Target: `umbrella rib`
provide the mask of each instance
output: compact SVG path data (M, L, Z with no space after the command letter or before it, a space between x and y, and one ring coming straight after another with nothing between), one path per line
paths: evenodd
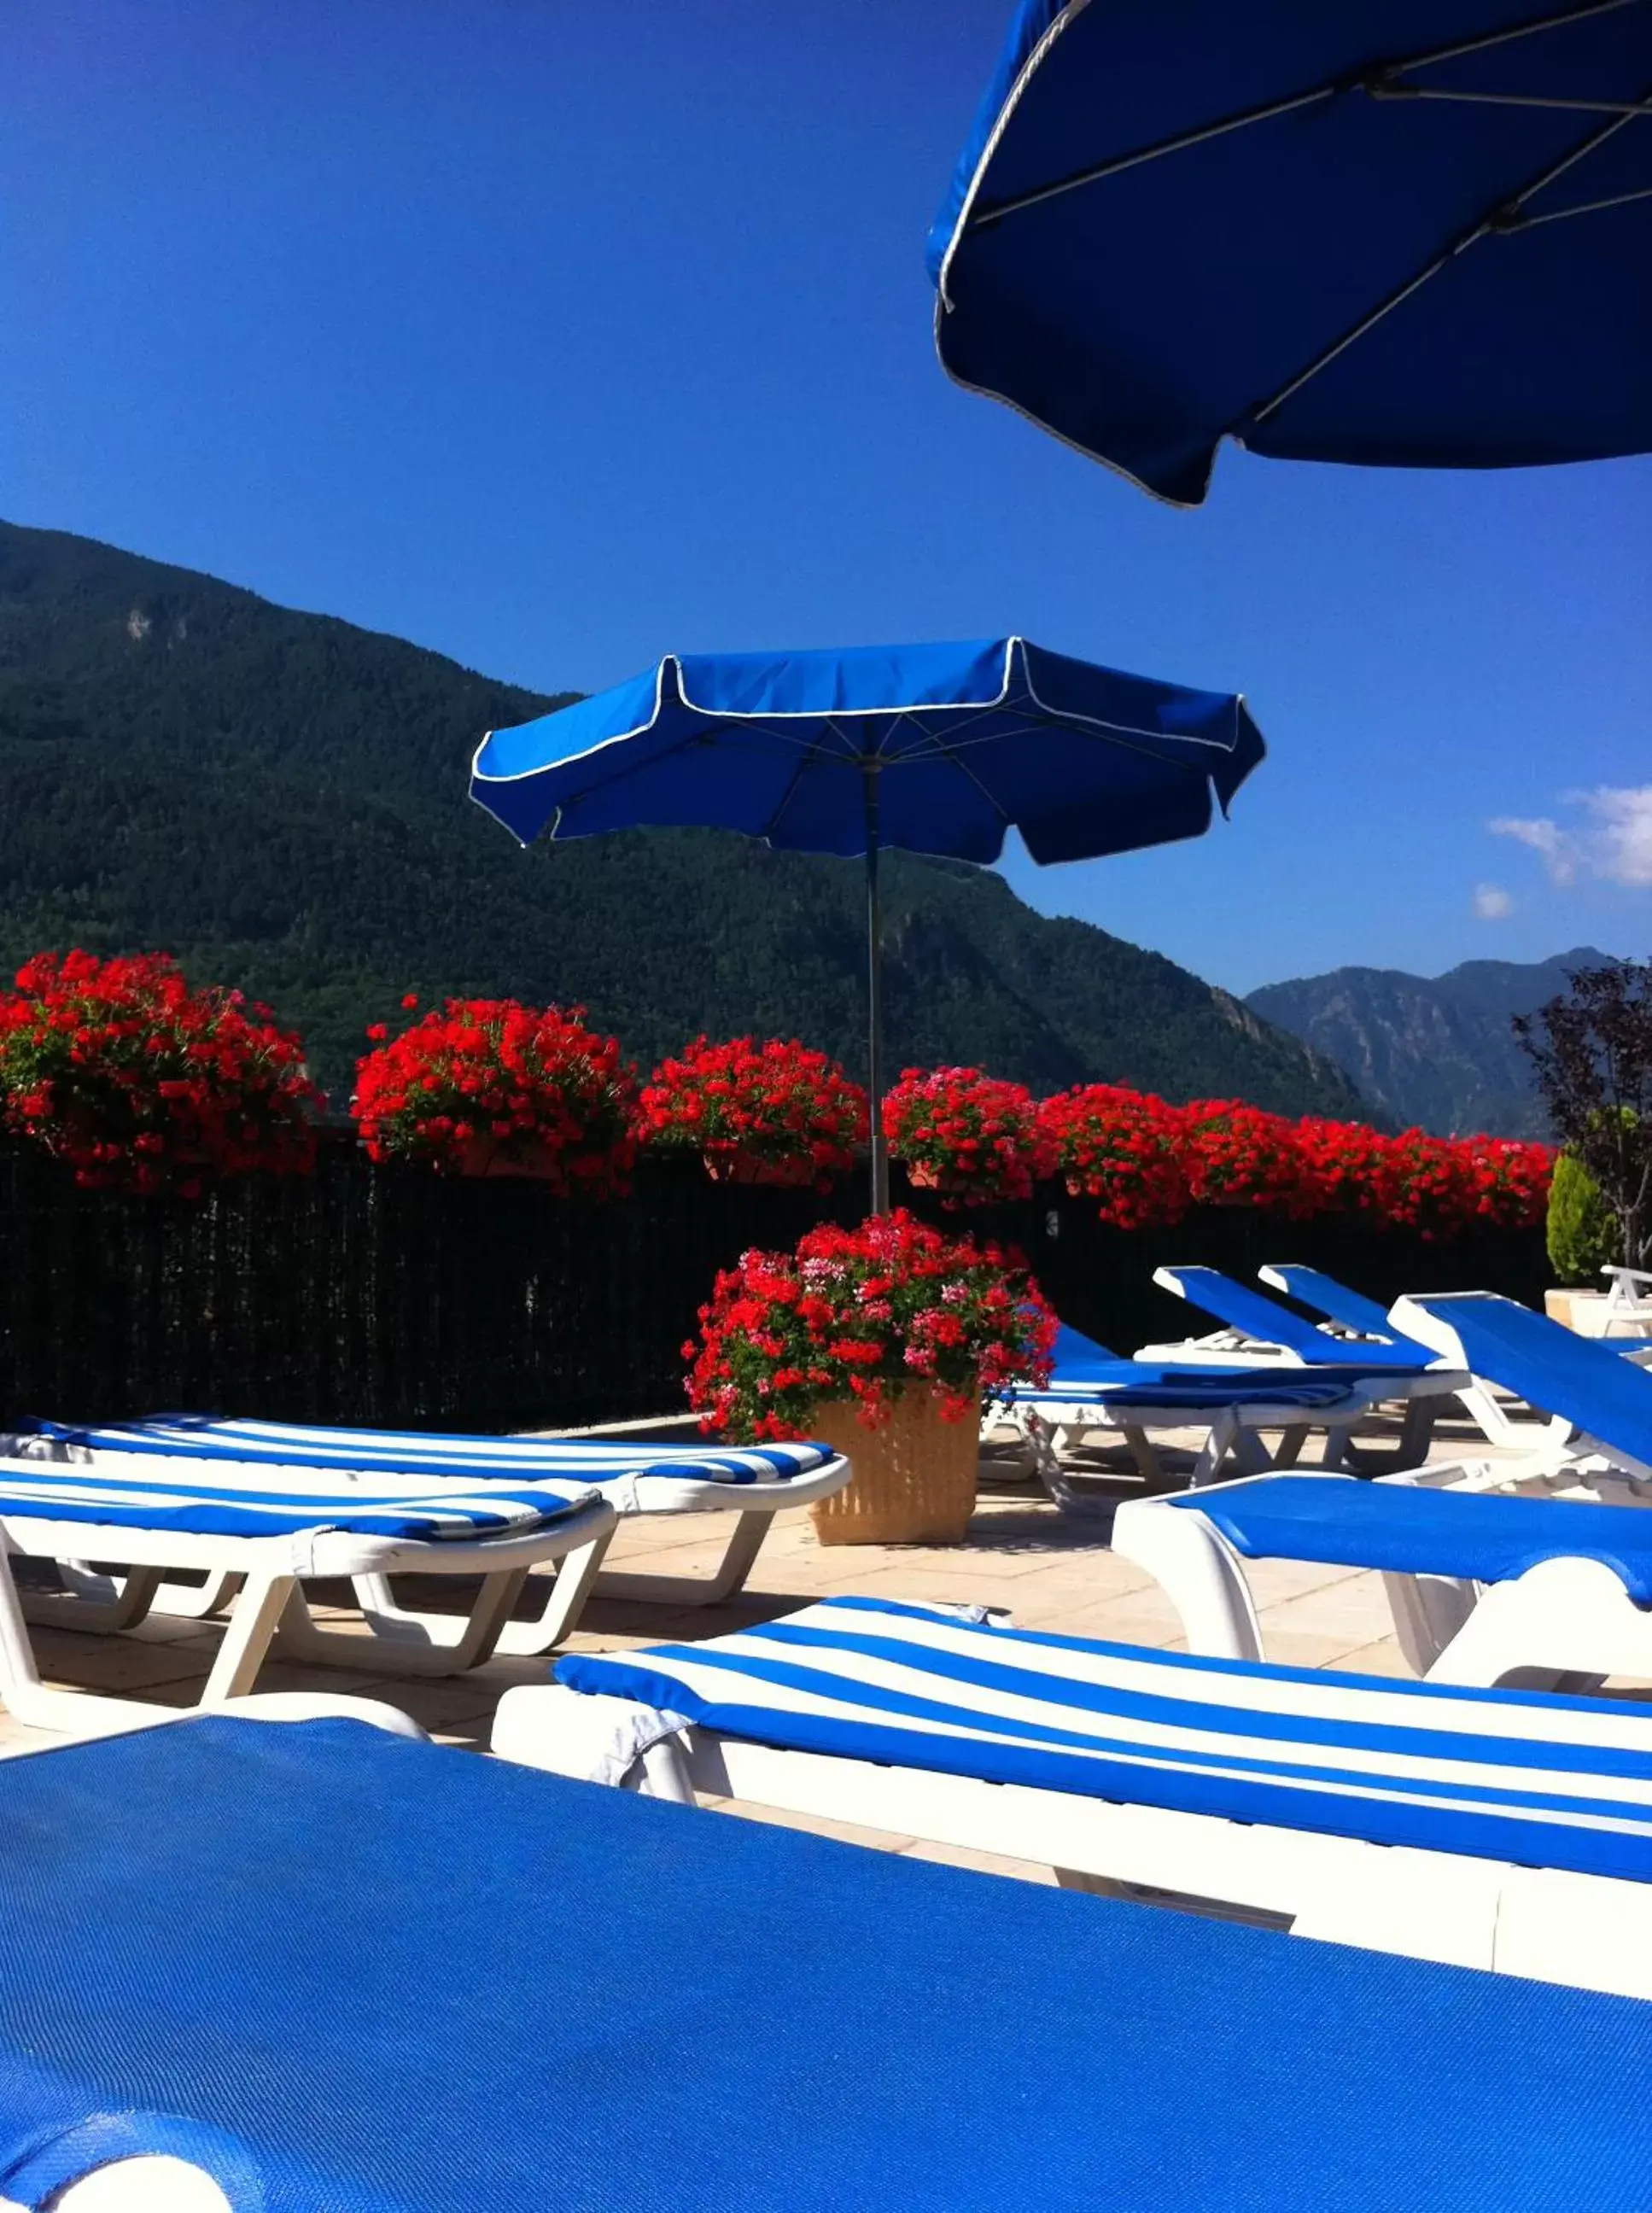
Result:
M1564 113L1652 118L1652 103L1576 99L1503 93L1460 91L1445 88L1394 83L1378 83L1370 88L1370 96L1378 101L1422 101L1461 105L1487 106Z
M1165 155L1180 152L1253 125L1271 120L1356 88L1392 97L1392 79L1398 74L1458 58L1508 43L1538 32L1559 27L1639 3L1641 0L1588 0L1587 4L1513 27L1399 61L1373 64L1369 71L1335 80L1180 133L998 202L986 204L972 214L965 229L971 233L988 228L1011 216Z
M765 818L761 835L766 839L771 837L790 802L810 765L823 756L825 749L819 737L811 737L801 742L798 760L777 804ZM826 727L838 735L835 722L828 718Z
M1525 203L1617 135L1643 110L1651 94L1643 94L1636 110L1616 117L1477 220L1423 268L1398 289L1265 401L1255 405L1234 424L1234 433L1242 438L1243 429L1265 422L1326 368L1469 248L1484 238L1519 229L1529 221L1521 211Z
M1643 187L1607 198L1551 210L1536 216L1523 216L1513 228L1524 230L1578 216L1604 211L1617 207L1652 198L1652 187Z

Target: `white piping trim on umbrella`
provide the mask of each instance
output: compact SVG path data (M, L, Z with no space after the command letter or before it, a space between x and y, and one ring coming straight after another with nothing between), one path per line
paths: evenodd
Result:
M679 698L689 711L722 722L774 722L902 716L934 712L982 712L1003 705L1009 697L1015 649L1021 647L1023 682L1027 696L1043 713L1068 726L1081 726L1119 738L1195 744L1230 755L1236 750L1238 715L1244 695L1234 695L1234 734L1228 741L1191 732L1171 732L1117 722L1054 707L1039 695L1032 680L1026 639L1014 634L1006 640L1003 681L997 696L983 700L917 700L903 705L850 709L746 711L710 707L692 700L685 687L681 660L675 653L664 655L655 669L654 710L644 722L604 739L556 763L557 768L568 768L649 731L657 724L663 703L663 675L668 666L676 668ZM472 763L472 783L503 785L544 774L544 765L505 774L490 773L480 767L480 754L496 732L488 731L479 744Z

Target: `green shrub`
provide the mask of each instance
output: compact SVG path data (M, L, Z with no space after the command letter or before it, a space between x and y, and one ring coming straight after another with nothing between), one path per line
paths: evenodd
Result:
M1546 1236L1548 1256L1559 1283L1602 1288L1600 1271L1618 1259L1617 1230L1597 1182L1580 1161L1564 1150L1556 1160L1548 1204Z

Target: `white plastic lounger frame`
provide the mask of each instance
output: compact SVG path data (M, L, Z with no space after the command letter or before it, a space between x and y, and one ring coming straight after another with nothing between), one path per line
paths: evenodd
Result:
M199 1535L119 1521L102 1527L0 1506L0 1704L25 1726L98 1733L110 1714L163 1718L174 1710L51 1687L41 1682L28 1630L28 1619L76 1628L126 1626L143 1588L168 1570L197 1568L242 1577L199 1703L210 1707L249 1692L276 1638L283 1657L389 1673L450 1676L491 1657L529 1568L546 1560L569 1559L576 1579L566 1602L571 1610L588 1593L617 1521L612 1507L594 1497L552 1521L474 1539L420 1540L362 1534L321 1526L295 1536ZM389 1575L393 1572L482 1576L483 1588L471 1615L389 1626L375 1646L318 1626L305 1600L300 1578ZM133 1566L109 1619L79 1599L21 1598L9 1564L12 1552L59 1561L75 1556L121 1559ZM224 1482L225 1462L193 1464L207 1495ZM189 1482L192 1464L175 1459L167 1466L170 1483Z
M593 1580L581 1581L577 1558L559 1567L539 1613L501 1625L492 1649L507 1655L546 1654L566 1639L588 1596L669 1606L678 1610L720 1605L743 1588L778 1511L807 1506L842 1489L851 1478L849 1460L835 1455L808 1472L739 1482L627 1470L607 1478L594 1469L573 1477L597 1490L621 1518L716 1514L735 1516L723 1553L707 1575L669 1575L599 1570ZM216 1615L241 1588L238 1576L223 1570L192 1584L150 1572L148 1586L139 1576L99 1574L84 1557L58 1564L61 1578L71 1597L101 1610L100 1620L82 1619L77 1625L119 1629L151 1612L197 1619ZM353 1578L363 1617L376 1634L416 1642L451 1637L452 1617L423 1613L403 1606L385 1575ZM532 1464L533 1437L500 1439L501 1446L526 1448L501 1457L500 1473ZM289 1436L302 1448L307 1430L294 1425L247 1424L277 1443ZM359 1436L370 1448L382 1452L386 1440L378 1432L317 1431L329 1441ZM612 1433L594 1430L546 1438L552 1446L578 1442L608 1443ZM540 1472L553 1478L558 1472L549 1465ZM96 1448L84 1455L94 1465Z
M1007 1410L990 1413L983 1431L1007 1420L1026 1439L1045 1490L1064 1512L1077 1515L1113 1512L1111 1501L1099 1503L1076 1487L1064 1462L1071 1446L1094 1429L1123 1436L1142 1480L1161 1491L1185 1479L1192 1489L1217 1479L1229 1461L1247 1475L1295 1466L1308 1433L1317 1429L1325 1431L1324 1466L1338 1466L1352 1430L1369 1411L1373 1398L1361 1381L1350 1378L1349 1396L1331 1407L1267 1398L1265 1380L1259 1376L1256 1394L1238 1405L1210 1411L1172 1404L1158 1406L1134 1396L1125 1404L1100 1389L1089 1399L1027 1391ZM1166 1471L1153 1434L1195 1428L1208 1423L1207 1433L1188 1478L1172 1478ZM1278 1430L1280 1442L1271 1454L1259 1432Z
M709 1576L655 1575L623 1571L597 1573L588 1594L560 1568L538 1615L503 1623L493 1644L495 1652L515 1656L545 1655L560 1644L574 1627L587 1595L691 1608L715 1606L742 1588L779 1509L806 1506L843 1488L851 1478L847 1459L837 1455L810 1473L771 1482L737 1484L694 1478L631 1480L624 1489L610 1480L600 1489L623 1521L633 1515L730 1513L737 1516L721 1558ZM441 1634L450 1618L411 1612L399 1605L387 1575L355 1577L354 1587L365 1619L377 1635Z
M602 1704L635 1716L640 1750L623 1785L682 1804L716 1797L1051 1867L1064 1887L1210 1911L1308 1937L1642 1997L1652 1997L1652 1885L1347 1838L773 1747L686 1724L665 1733L654 1710L550 1685L514 1688L500 1701L491 1745L495 1756L578 1775L588 1728L579 1709Z
M1634 1602L1620 1577L1602 1560L1579 1556L1544 1558L1517 1576L1491 1585L1426 1573L1383 1573L1401 1649L1414 1671L1431 1681L1471 1686L1582 1690L1613 1676L1652 1677L1652 1616ZM1163 1500L1129 1500L1117 1510L1110 1548L1153 1576L1182 1621L1189 1651L1220 1659L1253 1661L1267 1657L1245 1558L1201 1509ZM1557 1500L1555 1511L1582 1510ZM1354 1480L1327 1472L1327 1482Z

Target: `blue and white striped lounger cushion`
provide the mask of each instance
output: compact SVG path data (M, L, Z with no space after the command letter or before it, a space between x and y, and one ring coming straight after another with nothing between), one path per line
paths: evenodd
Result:
M1638 1506L1591 1505L1586 1512L1568 1501L1439 1490L1407 1484L1373 1484L1312 1476L1263 1475L1156 1501L1156 1506L1195 1511L1204 1516L1247 1558L1282 1558L1494 1583L1515 1578L1545 1560L1582 1558L1601 1562L1619 1576L1635 1605L1652 1608L1652 1515Z
M1607 1701L1460 1689L1253 1663L1224 1661L967 1622L927 1607L866 1598L840 1598L739 1635L614 1655L569 1655L556 1663L557 1680L577 1691L623 1697L752 1742L1224 1818L1600 1875L1652 1881L1652 1717Z
M316 1426L177 1413L101 1426L78 1426L37 1419L27 1425L28 1432L75 1452L125 1452L231 1460L242 1463L456 1477L500 1476L558 1478L594 1486L625 1478L747 1485L780 1482L817 1471L832 1456L829 1448L815 1442L788 1442L747 1448L698 1448L576 1438L520 1437Z
M288 1538L321 1529L423 1543L472 1541L502 1533L528 1534L553 1526L599 1497L590 1486L568 1483L412 1481L369 1475L342 1481L337 1474L295 1469L273 1476L268 1470L225 1460L221 1468L196 1466L171 1481L163 1466L133 1455L125 1468L111 1457L93 1466L38 1459L0 1458L0 1523L25 1518L202 1536Z

